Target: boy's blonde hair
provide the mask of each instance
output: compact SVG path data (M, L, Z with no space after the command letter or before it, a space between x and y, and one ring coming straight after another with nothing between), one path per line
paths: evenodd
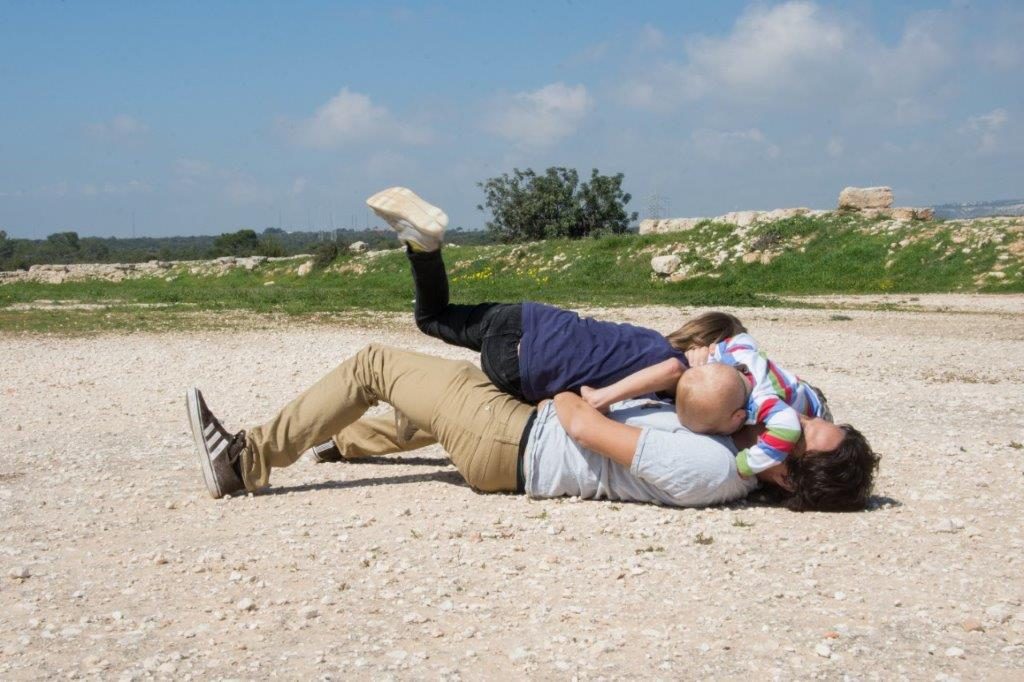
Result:
M733 315L719 311L710 311L690 319L679 328L665 337L668 342L676 349L683 352L695 348L712 345L731 337L747 331L744 325Z
M695 433L710 434L732 434L741 427L746 418L746 406L749 386L741 373L733 366L720 363L713 363L692 368L683 373L676 386L676 410L681 424Z

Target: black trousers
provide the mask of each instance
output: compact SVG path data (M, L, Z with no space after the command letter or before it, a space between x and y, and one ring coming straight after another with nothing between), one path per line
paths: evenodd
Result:
M415 320L420 330L447 343L480 352L482 369L491 381L504 392L523 400L519 363L518 345L522 336L522 304L484 303L469 305L450 304L448 280L440 250L431 252L414 252L410 250L406 253L410 260L415 288Z

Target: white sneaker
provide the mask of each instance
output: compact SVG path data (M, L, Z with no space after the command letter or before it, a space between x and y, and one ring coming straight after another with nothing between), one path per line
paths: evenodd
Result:
M379 216L386 221L397 234L400 240L412 246L415 250L434 251L438 249L443 241L444 232L448 224L448 216L443 210L430 204L406 187L392 187L377 193L366 200L367 205Z

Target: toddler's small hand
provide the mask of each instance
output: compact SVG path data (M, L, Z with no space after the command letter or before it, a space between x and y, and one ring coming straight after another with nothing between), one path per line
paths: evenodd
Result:
M705 346L703 347L698 347L687 350L684 354L691 368L706 364L709 364L711 355L711 346Z

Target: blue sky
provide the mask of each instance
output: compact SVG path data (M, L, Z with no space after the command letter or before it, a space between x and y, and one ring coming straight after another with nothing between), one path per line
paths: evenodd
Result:
M625 173L633 208L645 216L651 195L659 195L672 216L716 215L731 210L793 206L830 207L844 185L890 184L900 205L1024 197L1024 5L1018 2L580 2L121 2L38 2L0 1L0 228L17 237L39 237L63 229L86 235L131 236L133 215L138 235L202 234L278 225L294 229L364 226L369 219L362 200L381 187L406 184L449 211L453 226L482 227L480 180L515 168L561 166Z

